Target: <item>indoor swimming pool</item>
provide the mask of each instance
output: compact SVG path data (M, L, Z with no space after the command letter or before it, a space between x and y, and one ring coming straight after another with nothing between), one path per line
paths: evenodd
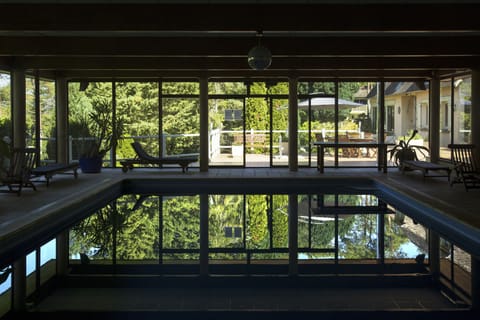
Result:
M50 225L51 229L41 228L35 237L43 240L35 244L18 243L18 248L25 250L27 299L41 310L41 297L53 295L56 290L74 290L100 287L105 288L124 287L145 288L185 286L199 286L198 279L210 279L201 287L209 287L219 279L235 287L248 285L272 288L292 278L298 288L381 288L386 290L430 288L446 299L454 310L468 308L471 298L471 257L478 249L478 234L467 226L452 220L426 206L371 179L323 179L322 183L309 179L280 179L232 180L224 179L168 180L130 179L110 189L110 194L92 200L87 210L76 204L64 211L65 220ZM13 261L2 266L4 279L0 286L1 302L5 311L12 302L14 281L10 273ZM250 279L239 283L238 276ZM18 249L16 259L23 255ZM56 281L58 273L62 282Z

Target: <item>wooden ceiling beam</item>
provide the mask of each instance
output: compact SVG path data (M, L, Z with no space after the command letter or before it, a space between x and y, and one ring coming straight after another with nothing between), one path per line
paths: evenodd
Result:
M414 3L367 4L359 2L358 4L315 4L311 3L285 4L252 3L246 4L116 4L0 4L1 17L0 22L0 30L124 30L128 31L151 30L195 30L252 31L260 30L288 31L371 30L379 31L394 30L398 31L409 30L480 30L479 3L448 3L442 4Z
M136 38L130 37L126 38L42 37L0 37L0 55L89 56L187 56L194 57L207 56L211 57L226 56L247 56L248 51L257 44L256 39L242 38L154 38L142 37ZM346 37L304 38L292 37L263 39L262 44L268 47L274 56L384 56L388 55L397 56L405 56L480 55L480 36L436 37L382 37Z
M152 57L50 57L25 57L14 59L0 58L0 65L4 64L8 65L15 61L19 61L25 69L55 70L59 69L74 70L195 70L236 70L249 69L246 57ZM291 58L285 57L274 57L269 69L288 70L361 70L372 69L395 70L422 70L443 69L480 67L480 60L478 56L460 57L441 57L322 57L318 58L314 57Z
M132 80L138 79L185 78L199 78L205 76L209 78L259 78L263 79L272 78L286 78L290 76L303 78L311 78L338 79L347 79L359 81L364 81L370 79L429 79L432 75L431 71L427 70L378 70L374 69L370 70L301 70L297 71L289 70L273 70L257 71L245 69L246 70L212 70L208 71L202 70L58 70L57 74L72 80L87 79L110 80L114 79L117 80L125 79ZM439 74L451 74L457 70L442 70Z

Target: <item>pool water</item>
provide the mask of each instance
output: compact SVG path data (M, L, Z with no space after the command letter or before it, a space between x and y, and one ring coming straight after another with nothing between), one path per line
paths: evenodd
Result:
M126 194L114 200L106 206L77 223L70 231L70 256L72 260L80 260L80 256L88 258L89 264L154 263L198 263L200 246L201 195L191 194L146 194ZM406 215L373 194L323 194L297 194L298 259L301 263L330 262L385 259L397 262L406 259L413 260L422 254L428 260L427 231ZM244 194L209 194L205 196L208 206L208 246L210 263L243 263L254 262L287 263L289 255L289 194Z

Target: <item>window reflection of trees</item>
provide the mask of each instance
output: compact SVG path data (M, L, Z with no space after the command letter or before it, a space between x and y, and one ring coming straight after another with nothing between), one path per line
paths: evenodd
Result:
M81 253L88 255L91 260L119 262L140 261L158 263L163 261L190 260L198 262L200 245L200 198L196 195L170 196L152 196L125 195L114 201L74 226L70 233L70 252L73 259ZM248 195L242 194L226 195L216 194L209 196L209 238L210 260L245 260L249 254L251 259L288 259L288 195ZM337 256L341 259L378 259L378 214L355 214L351 213L326 216L320 221L312 218L311 209L318 205L321 196L325 208L340 206L359 207L379 205L378 199L371 195L299 195L298 250L302 255L302 259L333 259ZM394 259L411 258L403 247L409 240L396 216L386 216L384 229L385 257ZM335 219L339 219L336 230Z

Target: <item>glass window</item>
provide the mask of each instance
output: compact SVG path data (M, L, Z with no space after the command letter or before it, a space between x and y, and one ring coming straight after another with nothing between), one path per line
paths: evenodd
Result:
M313 141L330 141L335 139L335 116L334 109L331 104L327 106L321 103L325 99L331 100L335 92L335 82L318 82L312 81L307 82L299 81L297 90L299 99L298 104L298 164L301 166L316 166L316 150L313 145ZM332 151L325 156L325 165L333 165Z
M119 142L116 152L116 156L117 162L123 159L131 158L135 158L135 153L130 144L134 141L140 142L146 151L153 155L158 155L159 151L159 101L158 82L115 82L116 91L116 113L117 117L123 117L124 121L124 127L123 136Z
M29 147L35 147L36 143L35 141L37 134L36 117L35 94L36 86L35 79L31 77L26 77L25 80L26 113L26 128L25 145Z
M212 81L214 82L209 82L208 87L208 94L210 95L214 95L218 94L223 95L245 95L247 92L247 85L243 82L228 82Z
M466 77L459 77L454 79L454 107L453 124L454 130L453 143L471 143L471 78L470 76Z
M369 100L373 94L374 83L356 82L339 82L338 113L338 141L341 142L355 143L370 142L376 141L376 133L372 121L372 109ZM338 150L338 160L339 166L377 166L376 148L342 148Z
M90 147L94 140L91 126L86 126L85 123L90 123L89 118L89 114L94 110L94 106L108 103L113 113L112 94L112 82L86 82L86 86L84 86L85 82L71 82L68 86L68 119L69 149L70 161L78 160ZM111 153L107 153L103 160L109 161Z
M55 81L45 80L39 80L40 88L40 122L39 126L40 130L40 161L45 163L56 162L57 158L56 152L57 148L56 137L56 106L55 85Z
M11 116L12 118L11 111L11 98L10 75L7 73L0 73L0 138L2 139L7 136L12 139L12 129Z
M452 84L451 77L447 79L441 80L440 85L440 117L439 121L440 135L440 158L450 159L451 155L448 145L451 141L452 133L452 93Z
M244 116L244 98L226 98L215 98L209 99L209 161L210 165L219 166L229 166L236 165L243 166L244 158L244 136L243 132ZM218 82L214 85L222 86Z

